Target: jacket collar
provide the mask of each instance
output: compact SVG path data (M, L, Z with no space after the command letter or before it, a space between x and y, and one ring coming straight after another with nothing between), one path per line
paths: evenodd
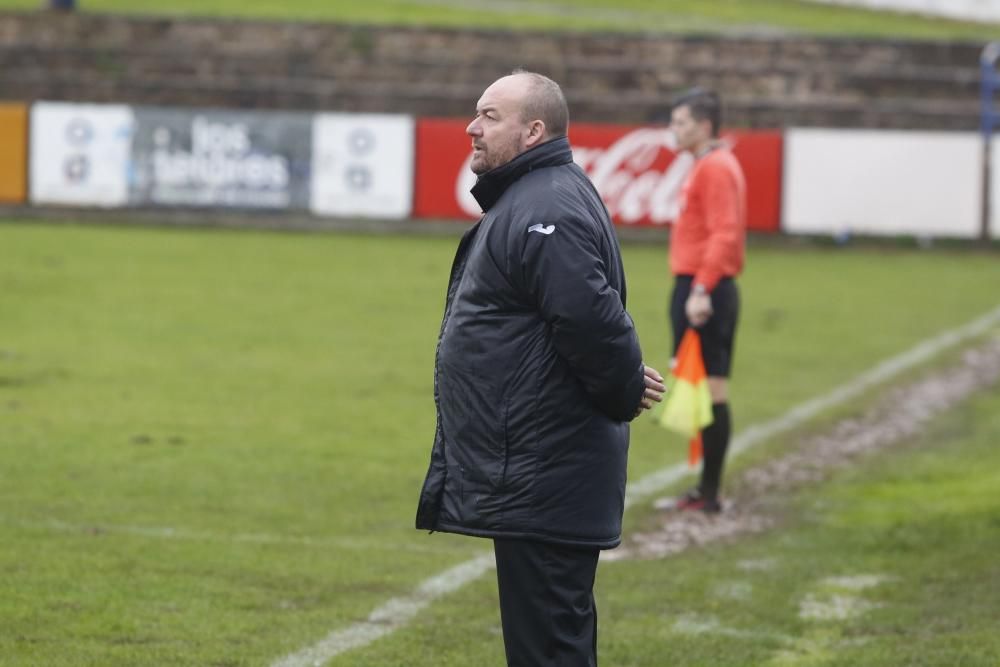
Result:
M509 162L480 175L471 192L484 212L492 208L506 190L525 174L535 169L568 164L573 161L572 154L567 137L563 136L546 142L519 155Z

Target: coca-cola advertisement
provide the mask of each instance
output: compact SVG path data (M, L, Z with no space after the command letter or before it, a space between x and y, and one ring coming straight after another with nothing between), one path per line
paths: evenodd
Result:
M651 227L668 225L677 217L680 190L694 160L690 154L676 152L676 143L671 131L665 127L582 124L571 124L570 137L575 161L587 172L618 225ZM417 144L414 213L417 218L450 219L474 219L480 215L480 208L469 192L477 177L468 169L471 158L471 140L465 133L466 121L451 119L419 119L416 131ZM748 227L758 231L779 231L782 146L781 131L740 131L724 133L723 140L729 144L745 171L748 193Z

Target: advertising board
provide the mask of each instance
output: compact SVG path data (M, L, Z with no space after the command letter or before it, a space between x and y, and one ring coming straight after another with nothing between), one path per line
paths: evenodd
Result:
M129 202L138 206L229 208L256 210L308 209L312 142L312 116L304 113L179 109L140 107L135 109L136 128L133 142Z
M575 160L588 174L618 225L650 227L663 226L674 220L678 211L681 187L694 159L688 153L677 154L674 136L667 128L587 124L572 124L569 136ZM469 192L477 177L468 169L471 158L471 140L465 133L466 122L452 119L422 119L417 122L417 144L414 215L421 218L476 218L481 211ZM748 228L760 231L778 231L779 221L782 148L782 134L776 131L727 132L722 139L730 144L746 175L748 191Z
M409 218L412 209L413 185L414 123L412 117L402 115L327 113L314 116L313 123L311 209L314 214L346 217L355 216L391 219Z
M18 204L26 200L27 168L27 119L28 113L26 105L18 103L0 103L0 202Z
M120 207L128 203L128 175L135 118L131 108L123 105L109 105L39 102L32 105L30 117L30 199L31 203L77 206Z
M782 230L793 233L844 235L850 234L934 236L975 239L981 226L981 141L975 133L879 130L794 129L786 131L785 178Z

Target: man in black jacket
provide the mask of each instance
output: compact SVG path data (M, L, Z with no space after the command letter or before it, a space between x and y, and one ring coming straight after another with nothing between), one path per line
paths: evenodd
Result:
M419 500L416 527L494 539L502 624L508 665L522 667L596 665L596 612L592 593L599 551L619 545L624 504L629 421L661 399L664 388L659 372L644 365L633 322L625 309L625 277L616 235L604 204L583 171L575 165L567 138L568 110L559 85L542 75L519 71L495 81L482 95L467 131L473 141L472 169L479 177L472 191L485 214L462 239L452 267L435 363L436 430L429 471Z

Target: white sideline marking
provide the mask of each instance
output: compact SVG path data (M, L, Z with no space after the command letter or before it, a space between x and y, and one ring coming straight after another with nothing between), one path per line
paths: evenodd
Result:
M334 657L350 649L367 645L404 625L434 600L458 589L479 577L495 565L494 554L490 552L460 564L425 581L408 597L394 598L375 609L365 621L332 632L316 644L273 663L272 667L318 667Z
M473 581L495 565L492 551L454 567L422 583L409 596L391 599L373 611L367 620L333 632L313 646L285 657L274 663L271 667L319 667L333 658L349 650L365 646L403 626L432 601ZM769 438L798 426L822 411L853 398L869 388L919 364L971 337L985 333L1000 322L1000 306L973 321L920 343L906 352L886 360L867 372L821 396L796 406L778 418L746 428L732 440L732 457ZM685 461L650 474L626 487L625 508L649 497L689 474L691 470Z

